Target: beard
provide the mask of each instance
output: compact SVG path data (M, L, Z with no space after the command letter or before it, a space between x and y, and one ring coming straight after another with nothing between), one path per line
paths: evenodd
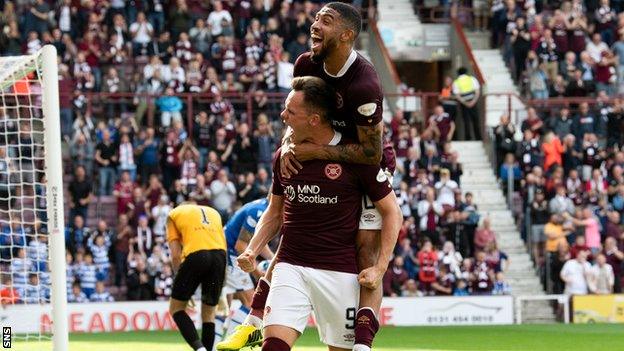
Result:
M333 39L328 39L326 43L323 44L319 52L315 53L312 49L310 49L311 55L311 60L315 63L320 63L324 61L330 54L332 52L337 49L338 45L337 39L335 38L331 38Z

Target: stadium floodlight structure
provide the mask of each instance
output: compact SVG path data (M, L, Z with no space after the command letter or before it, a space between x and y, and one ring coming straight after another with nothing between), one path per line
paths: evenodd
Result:
M68 324L64 225L63 180L60 127L59 92L59 79L56 47L47 45L33 55L0 58L0 149L0 162L5 166L0 169L0 222L6 239L0 241L0 247L3 283L12 282L14 291L24 294L19 299L26 304L31 303L51 310L51 325L30 326L30 330L38 330L40 332L14 336L15 341L26 340L48 340L50 331L54 351L68 351ZM24 327L18 325L2 325L11 327L16 334ZM33 275L37 276L38 284L24 283L24 279L35 279ZM44 235L49 240L46 245Z

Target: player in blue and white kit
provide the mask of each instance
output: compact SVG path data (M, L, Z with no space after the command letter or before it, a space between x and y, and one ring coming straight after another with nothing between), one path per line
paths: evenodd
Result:
M245 250L255 231L256 225L266 209L268 205L268 198L263 198L248 203L238 209L226 224L224 228L227 243L228 255L229 257L226 278L226 283L223 289L223 293L227 294L229 303L234 298L240 300L242 304L240 308L230 313L226 322L227 328L230 333L234 331L238 325L242 324L249 312L255 286L249 274L242 271L238 266L235 259ZM261 253L262 257L269 260L273 258L273 253L268 246ZM223 329L216 327L216 339L220 340L223 335ZM257 277L262 277L261 273L257 272Z

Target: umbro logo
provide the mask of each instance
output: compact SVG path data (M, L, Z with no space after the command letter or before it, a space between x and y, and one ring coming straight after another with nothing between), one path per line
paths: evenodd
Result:
M364 316L361 316L357 319L357 323L360 324L370 324L371 321L369 317L362 315Z

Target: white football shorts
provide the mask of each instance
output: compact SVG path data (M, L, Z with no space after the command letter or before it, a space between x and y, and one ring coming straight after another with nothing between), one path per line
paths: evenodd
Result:
M312 311L321 340L324 344L336 347L349 349L353 347L355 335L354 333L356 310L359 300L359 286L356 274L316 269L280 262L275 266L265 309L264 320L265 327L271 325L279 325L289 327L303 333Z
M368 230L381 230L382 226L382 217L369 197L365 195L362 200L362 211L359 224L359 229ZM387 179L392 186L393 179L392 174L387 171L383 171L381 168L377 176L377 181L383 182Z
M223 288L223 292L227 294L232 294L241 291L253 290L255 286L254 285L249 273L246 273L240 269L236 260L236 256L230 255L231 264L228 264L226 271L226 282Z

